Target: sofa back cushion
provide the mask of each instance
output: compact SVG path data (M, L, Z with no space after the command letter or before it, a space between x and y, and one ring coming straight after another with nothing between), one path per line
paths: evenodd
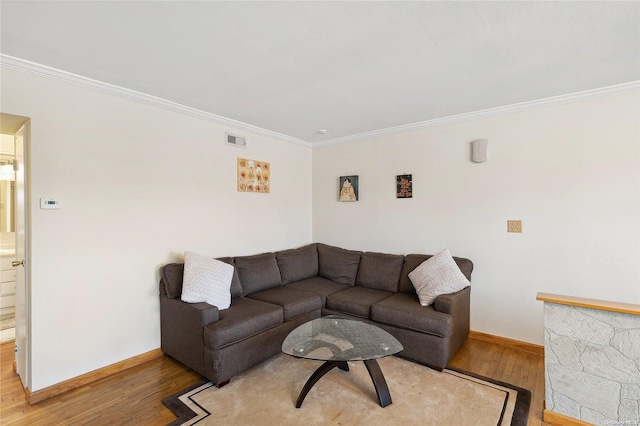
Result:
M359 265L362 252L358 251L348 250L319 243L317 244L318 256L318 276L343 284L354 285Z
M238 271L235 265L234 259L231 257L221 257L216 259L234 266L234 272L231 285L231 297L234 298L239 297L243 295L243 291L241 283L239 278Z
M364 252L361 257L356 279L356 285L374 289L394 292L398 292L398 284L404 261L404 256L398 255L369 252Z
M284 286L289 283L317 276L318 274L318 257L317 244L312 244L295 249L281 251L276 253L276 259Z
M424 261L432 257L432 255L414 254L405 255L405 260L400 277L398 292L407 293L416 293L415 287L407 276L411 272ZM470 259L456 257L452 257L466 278L470 281L473 268L473 264Z
M164 284L164 289L167 296L171 299L177 299L181 298L184 269L184 263L171 263L161 267L160 274L161 279Z
M164 289L167 296L172 299L178 299L181 297L184 271L184 263L170 263L161 268L160 273L160 277L164 285ZM235 267L231 285L231 297L234 298L242 296L242 289L237 270ZM233 258L225 257L217 259L221 261L235 266L233 262Z
M244 296L257 292L280 286L282 285L282 281L276 258L275 253L270 252L256 255L237 257L235 259L235 264L241 283Z

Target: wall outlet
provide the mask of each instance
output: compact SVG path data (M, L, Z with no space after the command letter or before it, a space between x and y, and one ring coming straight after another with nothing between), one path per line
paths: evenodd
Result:
M507 220L507 231L511 233L522 233L522 221L520 220Z

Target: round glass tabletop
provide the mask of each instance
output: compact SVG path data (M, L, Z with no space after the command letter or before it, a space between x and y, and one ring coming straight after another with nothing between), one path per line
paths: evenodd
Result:
M282 352L295 357L326 361L360 361L376 359L395 354L403 350L402 344L393 336L377 326L353 319L336 316L328 316L309 321L293 330L285 339L282 346Z

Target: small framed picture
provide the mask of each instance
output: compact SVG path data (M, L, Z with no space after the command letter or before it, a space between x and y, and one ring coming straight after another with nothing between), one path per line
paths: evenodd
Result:
M396 189L397 187L396 196L398 198L412 198L412 174L407 174L403 175L396 175Z
M341 176L339 179L339 201L344 202L350 202L358 200L358 178L357 174L352 176Z
M270 193L270 163L262 161L241 158L237 158L237 191L243 192Z

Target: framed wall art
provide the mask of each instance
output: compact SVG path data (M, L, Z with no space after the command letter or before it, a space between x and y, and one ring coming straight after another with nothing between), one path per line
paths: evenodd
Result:
M262 161L241 158L237 158L237 190L240 192L247 192L270 193L270 174L271 168L270 163Z
M412 174L407 174L403 175L396 175L396 189L397 187L396 196L398 198L412 198Z
M341 176L339 179L339 201L344 202L350 202L358 200L358 175L353 175L351 176Z

